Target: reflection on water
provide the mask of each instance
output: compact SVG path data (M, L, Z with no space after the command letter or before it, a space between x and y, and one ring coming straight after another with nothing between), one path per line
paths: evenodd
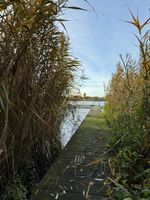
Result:
M90 111L92 106L99 106L103 107L104 105L104 101L77 101L75 102L69 102L73 105L76 105L77 108L76 109L72 114L72 112L68 113L68 114L64 120L61 126L61 131L62 143L63 147L65 146L77 129L81 123L85 118Z
M78 108L73 112L75 113L69 113L68 115L63 122L61 126L62 126L61 130L62 140L62 145L65 146L70 139L71 137L77 129L81 123L85 118L89 112L91 108Z
M79 106L77 105L84 106L104 106L104 103L106 102L102 101L72 101L71 104L75 105Z

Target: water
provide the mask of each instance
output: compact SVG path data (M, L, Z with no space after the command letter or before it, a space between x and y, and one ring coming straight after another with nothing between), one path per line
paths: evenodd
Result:
M105 102L103 101L72 101L71 104L75 105L79 106L77 105L82 106L102 106L103 107Z
M76 106L77 107L74 113L68 113L68 114L64 120L61 126L61 130L62 142L63 148L66 145L72 136L78 128L79 126L85 118L90 111L92 106L99 106L103 107L104 105L104 101L78 101L74 102L70 102L71 104Z

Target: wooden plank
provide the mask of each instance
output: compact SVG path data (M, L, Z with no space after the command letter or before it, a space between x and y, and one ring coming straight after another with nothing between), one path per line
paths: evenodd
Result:
M96 166L92 165L93 166L89 165L92 161L97 159L104 151L104 146L106 142L108 134L100 129L99 125L94 122L99 117L100 111L100 107L93 107L91 111L71 139L61 154L58 159L52 166L42 180L39 185L33 193L31 200L81 200L85 199L92 200L105 200L107 199L105 194L107 189L103 182L107 175L107 165L104 160Z

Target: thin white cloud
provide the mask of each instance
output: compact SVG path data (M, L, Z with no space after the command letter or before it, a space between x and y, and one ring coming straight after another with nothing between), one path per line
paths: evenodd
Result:
M87 80L82 88L82 91L87 93L87 95L100 95L104 93L103 89L103 82L107 83L111 78L111 73L115 72L116 66L119 60L119 54L123 54L123 55L127 52L131 53L136 58L138 50L134 45L137 42L132 33L133 29L130 25L120 21L119 19L130 20L130 15L128 10L127 3L131 5L130 9L137 7L141 11L142 19L145 14L143 9L147 10L148 0L144 0L144 3L139 1L135 3L134 0L131 4L130 0L123 1L117 0L111 0L111 8L110 5L110 0L107 0L103 2L95 0L92 0L92 4L95 8L99 16L98 20L96 14L89 12L68 12L65 18L69 18L71 21L66 23L66 27L68 31L69 35L71 39L71 45L73 54L80 60L84 67L84 71L89 80ZM76 0L77 5L82 7L86 6L85 2L80 0ZM109 15L101 15L101 13L109 13Z

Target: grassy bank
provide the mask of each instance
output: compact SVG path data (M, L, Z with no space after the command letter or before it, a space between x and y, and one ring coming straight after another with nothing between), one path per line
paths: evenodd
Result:
M80 126L85 127L87 128L88 126L89 128L94 126L105 132L108 132L109 130L109 129L106 122L104 112L101 112L100 109L101 108L97 107L95 108L99 111L98 112L100 111L100 113L98 114L99 115L94 117L93 115L91 118L90 113L86 119L86 121Z

